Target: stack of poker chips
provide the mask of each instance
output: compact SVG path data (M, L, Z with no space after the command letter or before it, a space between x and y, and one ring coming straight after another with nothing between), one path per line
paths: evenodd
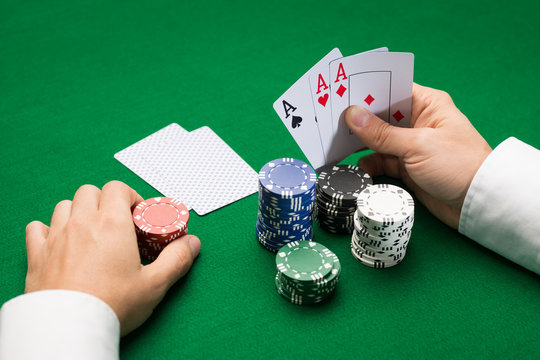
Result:
M189 212L186 206L179 201L168 197L155 197L141 202L133 209L133 219L137 236L139 250L141 257L151 261L155 260L164 247L174 240L188 233Z
M341 271L341 266L338 258L334 253L324 246L315 242L302 241L298 242L295 241L288 244L279 250L276 256L276 260L277 274L275 280L276 287L279 294L290 302L296 304L313 304L321 302L330 296L334 291L337 285Z
M264 165L259 173L259 208L256 226L256 231L258 242L268 250L276 252L284 245L293 241L311 240L313 236L312 219L312 213L315 197L316 172L307 164L299 160L290 158L284 158L271 161Z
M316 189L317 194L315 218L320 227L331 233L352 233L354 229L354 214L356 210L356 200L359 193L372 184L372 179L367 173L358 167L350 165L326 165L320 169Z
M414 221L414 201L408 192L397 186L386 184L369 186L358 196L356 213L354 218L355 228L351 241L351 251L354 257L364 265L374 268L387 268L396 265L402 261L406 253Z

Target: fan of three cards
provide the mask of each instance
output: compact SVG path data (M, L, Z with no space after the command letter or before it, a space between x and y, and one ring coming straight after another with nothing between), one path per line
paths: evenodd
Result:
M411 119L414 58L412 53L389 52L387 48L381 48L346 57L336 48L323 58L289 88L274 104L275 110L311 164L316 169L324 165L339 162L352 153L366 147L348 128L344 119L345 110L352 105L360 105L392 125L409 128Z

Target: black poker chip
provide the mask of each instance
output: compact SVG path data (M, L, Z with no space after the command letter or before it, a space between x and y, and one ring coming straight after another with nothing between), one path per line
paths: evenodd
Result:
M373 184L372 179L368 173L356 166L350 165L327 165L321 168L317 182L317 192L321 194L319 196L330 199L337 203L350 203L354 206L357 196L367 187Z
M316 186L315 217L317 224L326 231L333 233L351 233L354 229L354 215L357 206L356 201L358 194L373 183L371 177L364 171L356 166L348 165L328 165L321 168Z

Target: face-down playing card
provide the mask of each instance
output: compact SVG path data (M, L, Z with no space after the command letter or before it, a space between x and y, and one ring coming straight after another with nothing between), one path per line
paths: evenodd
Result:
M189 208L193 208L199 215L203 215L254 193L258 191L258 174L230 147L216 134L209 127L205 126L188 133L176 124L171 125L142 140L143 145L136 144L116 154L115 158L140 176L163 195L180 200Z
M392 125L404 127L410 126L414 59L414 55L410 53L398 53L370 52L355 55L334 61L330 63L330 89L334 130L335 135L331 146L327 153L327 163L340 161L352 153L366 147L348 128L344 119L344 111L351 105L359 105L370 110Z
M161 192L160 189L164 185L157 168L159 161L154 161L158 156L164 152L174 151L174 149L166 144L174 143L176 138L188 133L188 132L175 122L165 127L130 146L120 151L114 155L116 159L157 190ZM191 210L191 204L186 203L182 198L177 199L183 202Z
M273 104L274 109L313 167L317 168L325 164L325 154L322 146L309 86L309 77L314 68L321 64L327 66L330 61L342 57L338 48L334 49L298 80L279 98Z

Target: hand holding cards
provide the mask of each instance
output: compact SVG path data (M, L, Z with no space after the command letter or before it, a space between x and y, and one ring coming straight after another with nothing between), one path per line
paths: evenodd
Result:
M414 57L413 53L389 53L387 48L381 48L343 58L339 50L335 48L307 72L283 95L274 104L274 108L291 134L314 168L318 168L326 164L339 162L352 153L365 147L346 126L343 114L350 105L362 106L394 126L409 127L411 118Z

